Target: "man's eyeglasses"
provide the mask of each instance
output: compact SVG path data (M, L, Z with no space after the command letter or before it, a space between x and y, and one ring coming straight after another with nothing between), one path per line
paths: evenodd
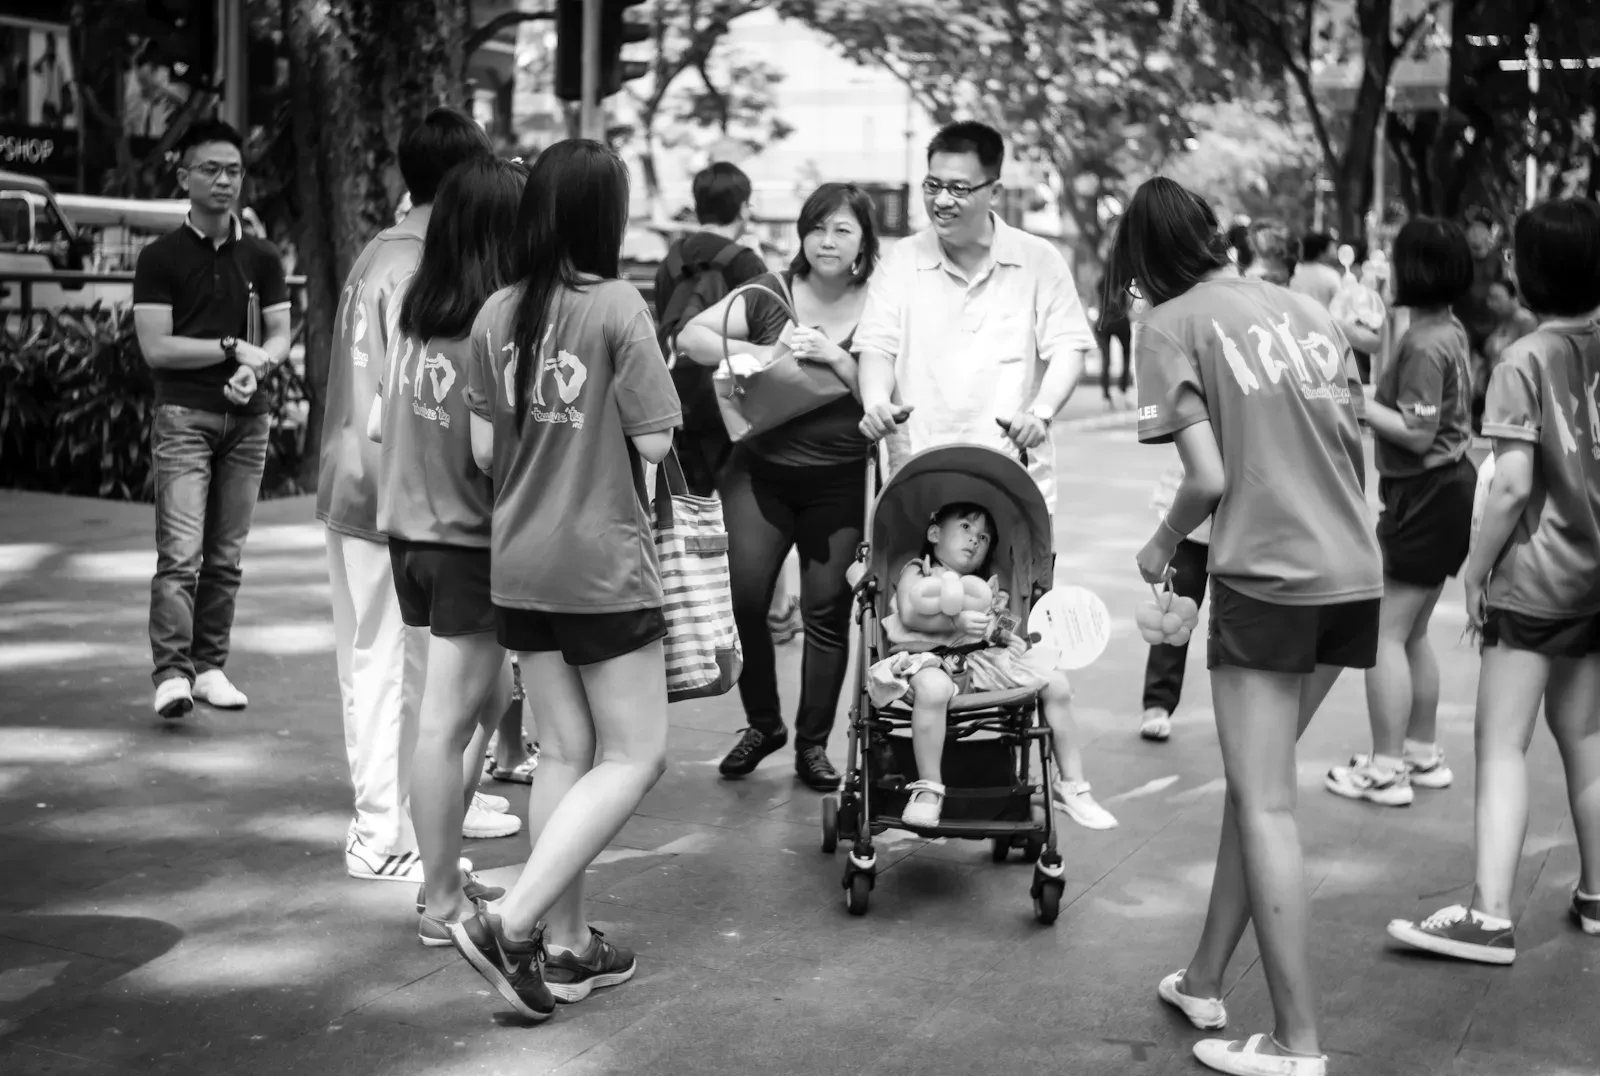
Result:
M244 169L239 165L224 166L208 162L188 168L191 174L197 175L209 182L214 182L225 175L228 179L236 181L242 177Z
M927 177L922 181L921 190L930 197L936 197L943 191L958 200L965 200L975 193L998 182L998 178L992 178L979 184L973 185L960 181L944 182L932 177Z

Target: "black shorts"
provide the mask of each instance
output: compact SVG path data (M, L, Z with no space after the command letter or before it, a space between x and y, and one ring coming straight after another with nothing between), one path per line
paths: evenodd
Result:
M1506 610L1490 608L1487 612L1482 633L1482 649L1500 645L1512 649L1529 651L1550 657L1581 658L1600 651L1600 615L1561 619L1545 619Z
M498 640L505 649L515 652L541 652L560 651L566 663L572 666L588 665L622 656L666 637L668 628L661 608L610 613L582 614L548 612L495 606Z
M1208 669L1223 666L1292 674L1309 674L1320 664L1365 669L1375 665L1378 636L1380 599L1371 599L1321 605L1291 606L1271 603L1247 596L1214 578L1211 583L1210 636L1208 646Z
M1431 590L1458 573L1468 553L1477 469L1466 457L1414 476L1380 478L1379 490L1382 509L1375 531L1382 551L1385 575L1399 582Z
M428 627L433 636L452 637L491 631L495 628L494 609L490 594L490 549L422 542L414 542L390 536L388 543L394 583L403 622L411 627Z

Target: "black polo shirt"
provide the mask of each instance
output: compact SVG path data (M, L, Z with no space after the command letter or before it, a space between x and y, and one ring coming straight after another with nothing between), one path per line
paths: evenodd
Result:
M190 221L142 249L136 265L132 296L135 308L167 308L171 311L173 335L220 341L225 336L246 340L250 290L257 292L262 313L289 307L289 294L279 253L272 244L244 233L238 218L234 216L229 236L219 245L199 232ZM224 358L219 344L216 364L192 369L153 369L157 401L222 413L262 414L268 409L268 400L260 392L242 409L226 401L222 390L239 365ZM259 326L264 341L265 325Z

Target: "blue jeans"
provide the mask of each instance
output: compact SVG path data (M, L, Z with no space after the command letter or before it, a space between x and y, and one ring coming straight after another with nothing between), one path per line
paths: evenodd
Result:
M225 666L241 573L240 561L253 516L266 459L270 416L226 414L161 403L156 409L152 437L155 476L157 569L152 581L149 629L156 683L180 675L192 681L197 674Z

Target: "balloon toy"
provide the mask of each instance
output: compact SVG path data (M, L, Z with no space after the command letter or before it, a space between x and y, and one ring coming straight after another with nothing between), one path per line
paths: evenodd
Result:
M1146 644L1180 646L1186 645L1198 623L1198 604L1192 599L1178 595L1168 588L1158 591L1152 586L1153 600L1141 602L1135 611L1135 622Z

